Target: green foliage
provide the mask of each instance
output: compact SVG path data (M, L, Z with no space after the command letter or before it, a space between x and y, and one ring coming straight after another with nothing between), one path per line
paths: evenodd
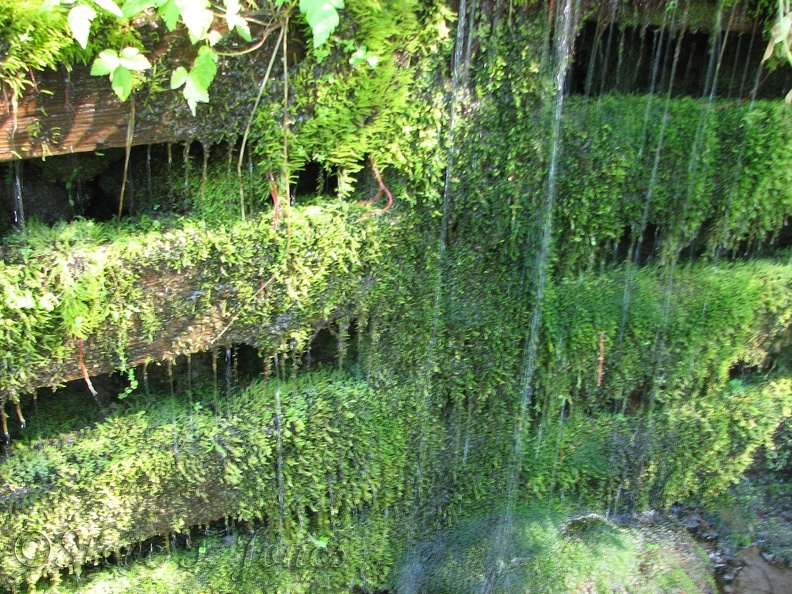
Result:
M179 67L171 74L170 89L176 89L184 85L183 94L193 114L196 115L196 106L198 102L209 103L208 89L215 77L217 70L217 54L207 46L201 46L192 68L189 72L183 67Z
M445 592L474 593L483 588L492 593L539 592L563 594L580 591L605 593L626 589L631 592L664 592L676 590L700 591L712 586L707 560L684 551L692 545L679 543L688 539L668 531L663 539L653 538L649 531L638 528L619 528L594 515L568 519L557 513L519 510L510 517L493 515L484 519L468 520L451 529L445 530L411 550L400 565L394 590L399 593L420 591L430 594Z
M140 52L137 48L127 47L122 50L120 54L114 50L105 50L101 52L94 62L91 71L91 75L109 75L114 92L124 102L132 92L133 82L133 72L143 71L151 68L151 64Z
M359 299L366 267L380 256L379 241L359 219L361 210L343 202L291 209L286 217L291 237L272 228L272 215L218 227L197 220L174 220L169 227L149 222L121 228L84 221L60 224L53 229L31 225L26 235L13 238L14 249L6 249L5 262L0 263L0 282L4 297L0 305L0 335L16 348L3 351L0 363L0 386L13 399L35 386L36 377L57 362L76 364L77 338L105 346L109 352L119 352L118 366L123 368L129 340L147 342L162 334L172 317L191 311L196 324L218 308L226 321L251 330L259 347L265 352L277 351L283 343L302 348L315 327L350 307ZM139 274L148 269L187 274L192 288L164 304ZM275 335L268 331L269 320L283 315L294 320ZM222 284L214 273L195 274L202 269L224 271ZM259 289L271 277L266 295ZM263 241L269 246L262 257ZM295 320L292 311L302 314Z
M333 592L363 568L374 568L373 551L387 548L388 533L394 522L380 523L377 517L396 502L403 491L410 410L392 407L400 399L392 389L379 391L342 375L313 374L292 382L257 382L222 403L223 414L213 412L218 399L213 394L195 395L193 401L159 398L159 403L130 400L130 408L62 442L16 446L13 457L2 466L2 499L17 502L0 513L5 527L0 580L8 586L68 567L101 559L144 537L184 531L191 524L229 515L238 521L259 521L267 542L290 548L308 543L310 535L324 535L343 550L343 563L324 576L314 575L310 567L300 568L292 577L310 592ZM76 543L83 544L37 559L26 568L14 554L14 538L37 529L47 534L61 546L57 536L74 529ZM220 570L201 587L215 592L211 585L224 579ZM360 533L357 519L372 516L371 528ZM381 582L390 558L386 551L376 579ZM254 577L269 569L253 566Z
M344 8L344 0L300 0L299 5L301 11L312 31L313 37L313 47L317 48L323 45L338 26L339 22L339 16L337 10Z
M300 64L296 72L290 75L290 96L296 98L288 110L288 119L296 122L283 131L283 107L277 100L263 101L258 110L250 142L263 170L281 171L284 140L288 147L288 165L292 174L309 161L316 161L339 178L339 194L346 196L352 191L357 175L371 157L382 171L391 166L410 178L410 188L425 195L436 194L443 166L439 137L443 118L441 91L436 85L436 69L448 49L447 29L443 30L439 11L423 15L420 3L373 3L368 0L357 0L347 4L347 18L327 44L325 57L311 56ZM428 58L411 61L406 56L428 54ZM414 202L412 193L398 198ZM272 98L280 94L273 89Z

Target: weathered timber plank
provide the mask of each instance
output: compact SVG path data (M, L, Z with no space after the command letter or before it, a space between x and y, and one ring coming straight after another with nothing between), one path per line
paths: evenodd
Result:
M357 212L348 213L349 205L341 203L289 214L290 239L285 229L272 229L269 218L224 229L205 229L197 226L118 242L70 247L69 251L44 250L32 256L9 254L6 266L26 271L9 290L15 294L55 295L51 311L8 305L0 310L8 342L19 342L0 351L0 396L15 398L40 388L83 378L80 353L89 376L108 373L125 366L136 366L149 360L160 361L241 342L268 353L295 345L305 345L316 331L334 319L353 315L373 280L368 264L376 259L377 243L365 235L365 225L356 223ZM80 307L97 314L85 329L83 340L78 339L67 322ZM80 292L80 305L61 300L68 287L73 287L85 277L92 289ZM43 284L27 285L26 278L44 278Z
M88 67L76 66L70 74L64 69L36 73L36 85L20 98L14 111L9 97L0 95L0 161L60 155L125 146L131 106L130 100L123 103L114 95L107 77L90 76ZM260 51L248 56L221 61L217 78L210 91L213 102L211 106L202 104L198 106L197 117L193 117L179 91L161 90L153 93L146 85L137 93L133 145L140 145L182 141L195 139L210 144L221 139L238 135L249 117L258 90L257 83L264 74L266 60L256 59L261 51L268 51L266 43Z

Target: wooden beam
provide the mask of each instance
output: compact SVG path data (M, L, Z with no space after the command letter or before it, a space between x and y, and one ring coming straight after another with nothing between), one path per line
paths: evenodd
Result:
M107 77L91 76L87 66L79 66L68 72L64 69L36 73L35 85L13 106L10 97L0 95L0 161L52 156L125 146L131 106L129 101L123 103L114 95ZM223 58L218 66L219 74L210 91L212 105L199 104L196 118L192 115L180 91L166 89L152 90L155 86L148 82L136 95L136 110L133 145L139 145L196 140L209 144L241 134L252 109L258 88L258 82L264 75L266 60L259 59L263 52L271 52L273 40L254 53L236 58Z

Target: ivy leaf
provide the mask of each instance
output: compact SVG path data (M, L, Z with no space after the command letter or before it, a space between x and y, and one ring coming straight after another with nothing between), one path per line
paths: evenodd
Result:
M201 102L208 103L209 99L208 90L200 86L192 77L187 77L183 94L194 117L196 114L197 103Z
M115 50L103 50L95 60L92 66L90 74L95 76L110 75L120 66L120 60L118 54Z
M331 33L335 30L339 23L339 16L337 10L344 8L344 0L300 0L300 9L309 25L312 30L314 41L314 48L317 48L327 41Z
M111 13L119 18L123 18L124 16L121 10L115 3L113 0L93 0L96 5Z
M196 115L197 102L209 103L208 88L213 81L217 71L217 54L208 46L201 47L191 70L184 81L184 86L183 95L187 101L193 115ZM183 76L180 72L180 77Z
M208 89L215 77L217 71L217 67L216 63L218 58L216 52L209 47L204 46L199 49L198 55L195 60L190 74L190 78L194 78L199 85Z
M239 0L225 0L226 12L225 16L229 30L235 29L242 38L249 42L252 41L252 38L247 21L243 17L239 16L240 8Z
M176 7L177 7L190 35L192 41L195 43L205 38L212 24L214 18L213 14L209 9L209 4L208 0L173 0Z
M151 65L147 58L141 54L139 49L132 47L127 47L122 50L120 54L119 61L121 66L131 71L140 71L150 69Z
M60 6L60 0L44 0L40 6L37 12L38 14L47 13L51 14L54 10Z
M111 75L111 82L113 90L121 101L126 101L132 90L132 74L128 69L120 65Z
M131 18L139 14L150 7L159 6L164 2L155 2L151 0L126 0L122 6L121 11L124 17Z
M171 76L170 85L170 89L176 89L184 85L188 77L188 71L183 67L179 67L174 70Z
M77 5L70 10L67 18L68 24L74 38L80 45L84 49L86 49L92 21L96 16L94 9L86 5Z
M169 0L159 7L158 13L163 19L169 31L174 31L180 15L180 10L176 5L174 0Z
M207 38L210 46L214 46L222 39L223 35L216 30L212 30L208 33Z

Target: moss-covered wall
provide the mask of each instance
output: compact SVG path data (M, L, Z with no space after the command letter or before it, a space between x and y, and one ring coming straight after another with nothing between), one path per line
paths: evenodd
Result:
M261 523L273 541L291 543L338 533L348 536L350 561L325 574L327 591L363 583L372 590L387 585L390 566L407 546L468 517L519 504L566 504L612 512L716 496L738 477L792 409L789 351L792 316L792 261L782 232L792 209L788 178L792 159L788 114L778 102L756 102L739 106L658 96L569 97L562 112L560 145L550 146L555 101L547 8L485 4L456 39L471 48L469 60L452 72L446 6L396 3L372 14L370 3L350 4L350 18L324 62L311 55L292 72L291 103L263 102L250 138L255 170L248 180L247 222L240 222L239 195L220 166L208 169L206 185L189 184L188 219L177 224L131 223L116 234L109 225L73 224L10 239L4 246L2 329L25 349L3 352L6 394L15 400L47 361L74 361L73 341L81 339L107 353L129 352L132 333L156 327L156 298L141 291L135 270L163 270L220 299L197 298L196 318L226 306L217 327L233 321L265 356L287 352L293 362L309 347L311 331L334 322L343 353L354 327L354 346L339 363L346 375L300 375L288 383L272 378L222 403L215 396L133 397L106 421L53 446L13 447L4 464L5 579L13 584L75 563L28 551L36 563L14 562L12 544L25 524L57 539L76 525L101 544L90 556L227 515ZM339 199L299 196L273 226L266 195L287 196L296 173L312 160L339 177ZM548 197L548 168L554 149L558 158L548 260L538 260ZM383 57L378 68L352 67L342 39L355 37ZM381 186L373 167L395 199L390 211L348 202L374 197ZM77 263L87 273L79 283L69 272ZM103 499L118 501L118 511L103 512ZM187 297L172 306L182 321ZM526 374L527 358L535 358L536 373ZM528 349L534 331L538 349Z

